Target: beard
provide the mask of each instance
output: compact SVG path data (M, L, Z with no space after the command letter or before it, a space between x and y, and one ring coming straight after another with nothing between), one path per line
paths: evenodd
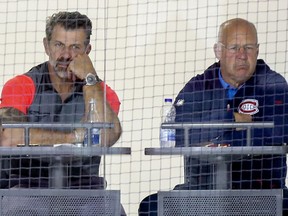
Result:
M63 79L67 80L69 79L68 76L68 71L67 71L70 61L67 61L59 60L54 63L54 68L53 66L56 75L60 78Z
M62 79L68 79L68 75L67 70L60 69L60 71L57 67L53 68L55 69L55 72L58 77Z

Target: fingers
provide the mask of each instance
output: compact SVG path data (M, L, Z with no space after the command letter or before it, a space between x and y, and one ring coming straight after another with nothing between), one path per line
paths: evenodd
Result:
M91 61L89 57L86 53L83 54L79 54L73 58L73 59L70 63L67 69L68 75L68 77L74 80L74 82L77 78L83 81L88 73L92 73L96 74L96 72Z
M252 116L248 114L246 114L234 112L235 123L236 122L252 122Z
M68 79L74 81L72 82L76 81L77 77L78 78L71 68L69 67L71 66L68 66L67 71L67 77Z
M244 114L235 112L234 113L235 122L252 122L252 116L248 114ZM245 128L236 128L237 131L241 130L245 130Z
M18 145L16 144L23 144L24 142L24 129L20 128L7 128L3 130L1 134L1 146L7 147L16 146ZM17 134L17 136L14 135Z

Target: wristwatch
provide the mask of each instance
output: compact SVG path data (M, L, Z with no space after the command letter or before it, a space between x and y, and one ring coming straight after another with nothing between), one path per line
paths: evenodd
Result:
M89 72L86 76L85 81L86 81L86 85L91 86L91 85L95 85L97 83L101 82L101 80L97 75L90 73Z

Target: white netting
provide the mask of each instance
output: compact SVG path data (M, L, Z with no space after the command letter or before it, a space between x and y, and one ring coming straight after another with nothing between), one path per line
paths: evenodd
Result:
M161 118L160 113L164 98L169 97L175 99L179 92L194 75L202 73L205 69L216 61L212 46L216 42L219 25L226 20L237 17L246 19L254 23L258 31L258 40L260 45L259 58L263 59L272 69L278 72L288 80L288 58L287 51L288 7L287 0L272 0L268 1L244 0L223 1L193 0L84 0L65 1L60 0L0 0L0 91L3 87L5 82L16 75L24 73L34 66L48 60L42 40L45 35L45 25L46 17L58 11L78 11L87 15L93 22L91 41L92 49L89 55L100 78L106 81L109 86L116 91L121 103L119 117L123 130L121 137L114 147L131 147L131 155L107 155L101 160L100 175L105 177L107 184L107 189L116 190L121 190L121 202L128 215L137 215L139 204L144 197L159 190L171 190L176 185L184 182L184 167L183 157L178 155L152 156L144 154L145 148L159 147L159 130Z

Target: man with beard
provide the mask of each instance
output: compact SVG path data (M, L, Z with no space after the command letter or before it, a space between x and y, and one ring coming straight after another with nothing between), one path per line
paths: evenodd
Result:
M70 124L83 122L83 118L87 112L90 99L96 99L99 122L113 123L114 127L110 129L101 129L100 136L100 145L110 147L119 139L122 129L117 115L119 111L120 102L116 93L99 78L91 60L88 55L91 50L90 38L92 26L91 20L85 15L75 12L59 12L48 18L46 24L46 37L42 40L49 60L31 69L26 73L12 78L3 87L1 98L0 112L3 122L19 122L23 121L33 123L70 123ZM13 157L9 163L6 179L1 179L1 188L9 188L17 186L24 187L48 187L49 171L49 161L37 158ZM75 166L71 165L71 178L68 182L67 188L105 188L105 181L98 180L100 157L94 157L84 157L76 161ZM85 129L48 129L30 128L30 144L49 145L65 143L83 142ZM23 128L4 128L1 137L1 146L16 146L24 143L24 137Z

